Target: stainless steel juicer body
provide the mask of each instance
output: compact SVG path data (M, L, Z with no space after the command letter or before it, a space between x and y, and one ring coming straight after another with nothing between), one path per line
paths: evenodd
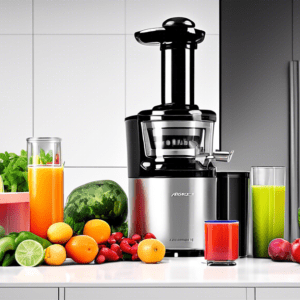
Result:
M129 179L129 237L138 232L149 232L154 233L159 240L165 245L166 249L175 251L186 250L204 250L204 220L216 220L216 189L217 179L213 177L211 178L151 178Z
M213 152L213 138L216 115L213 111L201 110L194 103L194 52L198 44L204 40L205 33L197 29L192 21L185 18L172 18L165 21L162 28L148 29L135 34L136 40L142 44L160 44L162 63L162 94L161 105L156 106L151 110L144 110L136 115L125 118L126 124L129 188L129 237L136 233L142 235L151 232L166 246L167 255L190 256L204 255L204 220L216 220L216 200L217 186L216 169L213 164L213 160L226 161L231 160L232 152Z

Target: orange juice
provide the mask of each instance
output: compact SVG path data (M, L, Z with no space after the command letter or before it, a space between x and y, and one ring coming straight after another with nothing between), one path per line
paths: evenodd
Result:
M63 221L63 209L64 205L63 192L63 167L51 165L49 166L29 166L28 169L29 193L30 197L30 231L35 234L43 238L47 238L47 231L50 225L54 223Z

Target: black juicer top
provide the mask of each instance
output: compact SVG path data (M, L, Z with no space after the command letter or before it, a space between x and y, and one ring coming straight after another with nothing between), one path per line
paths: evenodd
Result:
M195 26L194 22L186 18L178 17L171 18L163 22L162 28L147 29L135 33L135 37L138 42L144 45L160 45L161 55L161 105L155 107L156 110L165 109L200 109L194 103L194 52L198 44L204 40L205 32L194 28Z
M194 102L194 55L198 45L204 40L205 32L195 28L194 22L186 18L178 17L165 20L160 28L147 29L135 33L136 40L143 45L160 45L161 57L161 104L156 106L151 110L144 110L134 116L126 118L128 157L128 170L130 178L163 176L188 177L215 177L215 168L209 159L207 164L198 159L202 155L204 162L204 157L213 155L213 129L216 119L216 115L213 111L205 110L200 110Z

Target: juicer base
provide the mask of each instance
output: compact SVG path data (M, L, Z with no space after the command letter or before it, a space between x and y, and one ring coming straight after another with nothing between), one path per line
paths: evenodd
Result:
M166 252L165 257L199 257L204 256L204 250L198 250L194 249L190 250L168 250L167 248Z

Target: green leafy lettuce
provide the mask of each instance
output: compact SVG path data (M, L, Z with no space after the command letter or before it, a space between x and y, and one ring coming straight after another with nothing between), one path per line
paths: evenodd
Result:
M0 174L3 180L4 186L4 192L29 192L28 185L28 181L27 158L27 153L25 150L21 150L20 156L14 153L10 153L6 152L4 153L0 153Z
M125 236L128 225L125 222L128 210L127 205L127 197L124 191L116 182L109 180L103 180L101 181L95 181L81 186L73 190L68 197L66 206L64 212L64 219L66 223L70 225L76 234L82 234L85 223L92 219L101 219L107 222L112 228L112 232L117 231L122 231Z

